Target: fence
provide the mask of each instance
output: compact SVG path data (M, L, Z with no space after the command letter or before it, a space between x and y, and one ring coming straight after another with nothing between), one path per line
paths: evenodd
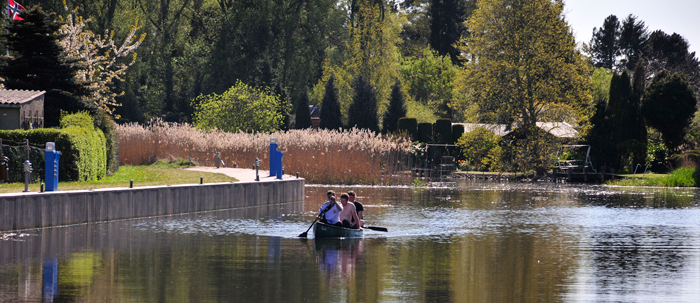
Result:
M39 145L33 144L27 140L23 142L16 142L0 139L0 156L7 156L9 159L9 182L24 182L24 178L23 165L24 161L29 160L32 164L33 171L30 174L30 182L36 182L43 180L45 169L44 152L45 150L43 145Z

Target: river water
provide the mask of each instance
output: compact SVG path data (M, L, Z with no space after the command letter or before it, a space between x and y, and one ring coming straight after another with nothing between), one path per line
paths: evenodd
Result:
M700 191L671 189L630 189L544 183L462 182L435 188L393 188L353 187L364 204L366 224L387 227L389 232L366 231L363 239L331 239L297 238L311 223L329 188L341 193L351 188L307 186L304 211L230 211L153 218L37 230L0 240L0 302L395 302L700 302Z

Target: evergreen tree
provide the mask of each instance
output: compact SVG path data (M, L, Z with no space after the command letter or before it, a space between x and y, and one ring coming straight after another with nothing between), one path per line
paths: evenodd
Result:
M610 69L612 69L616 62L616 58L620 53L619 42L620 24L618 18L614 15L609 15L604 21L603 25L600 29L594 28L588 51L590 56L592 57L593 63L596 67L604 67Z
M404 94L401 87L401 82L397 78L395 83L392 87L392 89L390 97L389 106L383 117L382 122L383 126L382 129L384 133L388 133L395 132L398 128L398 120L406 116L407 110L405 106L405 99Z
M362 129L368 129L375 132L379 132L379 126L377 112L378 103L376 90L366 78L361 75L355 78L353 85L354 92L353 101L348 110L348 128L355 127Z
M638 17L630 14L622 21L619 40L619 45L621 53L624 57L619 64L620 66L629 70L636 69L635 66L643 54L644 47L649 35L644 21L638 19Z
M58 34L61 24L56 18L54 14L48 14L39 7L34 7L19 13L24 20L13 20L4 26L6 30L0 36L7 46L11 56L2 56L0 64L0 76L5 79L5 87L9 89L40 90L46 91L44 107L45 127L59 126L61 111L72 113L84 110L96 111L91 102L83 99L88 93L86 83L80 83L75 79L76 71L80 66L81 62L67 59L58 41L63 37Z
M279 114L283 116L283 122L281 126L280 130L286 131L289 130L290 121L290 117L289 110L291 109L291 105L289 101L289 97L287 91L281 86L279 82L275 86L274 91L279 97L280 101L280 105L278 110Z
M325 86L325 91L321 106L320 119L320 128L325 129L338 130L342 128L342 117L341 115L338 90L335 85L335 76L331 75Z
M460 56L460 52L454 45L462 36L466 34L466 29L463 24L466 19L466 12L463 0L431 0L429 12L430 22L430 46L438 52L440 56L449 55L453 64L458 64Z
M642 111L643 115L649 126L653 127L661 132L664 143L669 150L673 151L677 149L682 143L686 128L690 125L692 118L696 110L696 96L689 84L687 78L684 74L677 73L671 76L668 72L663 71L654 77L643 98Z
M309 103L308 94L304 89L299 95L296 103L297 105L296 109L295 124L295 129L304 129L312 127L312 123L310 115Z

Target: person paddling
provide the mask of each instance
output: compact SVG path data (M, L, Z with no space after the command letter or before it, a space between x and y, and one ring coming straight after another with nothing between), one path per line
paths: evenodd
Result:
M342 227L349 228L358 229L360 228L359 223L359 219L355 207L353 203L348 203L349 196L345 193L341 195L341 202L343 209L340 214L340 219L339 219L342 223Z
M356 194L354 191L350 191L347 193L349 197L349 202L353 203L356 209L357 215L359 219L359 226L362 227L364 226L363 215L363 204L358 201L354 200L356 199Z
M343 209L342 205L336 201L335 193L332 191L328 191L327 194L328 201L323 204L320 208L318 218L319 216L321 222L333 225L342 226L342 225L339 221L339 216Z

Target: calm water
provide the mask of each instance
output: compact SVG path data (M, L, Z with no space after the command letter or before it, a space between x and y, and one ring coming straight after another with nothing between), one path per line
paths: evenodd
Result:
M251 212L221 212L134 220L40 230L0 241L0 301L55 302L661 302L700 302L700 192L694 190L624 189L543 184L482 183L459 183L448 188L354 188L366 208L365 217L368 224L387 227L388 233L368 231L363 239L330 240L300 239L294 237L307 229L325 196L326 187L306 187L305 211L268 210ZM349 188L333 187L338 192Z

